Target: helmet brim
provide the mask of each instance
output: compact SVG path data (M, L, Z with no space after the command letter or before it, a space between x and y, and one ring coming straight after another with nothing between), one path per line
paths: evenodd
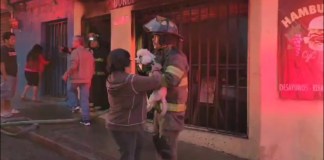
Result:
M173 35L181 39L183 39L183 37L178 33L178 29L176 24L168 19L160 16L156 16L155 18L151 20L147 23L143 25L144 30L149 33L154 34L166 34Z

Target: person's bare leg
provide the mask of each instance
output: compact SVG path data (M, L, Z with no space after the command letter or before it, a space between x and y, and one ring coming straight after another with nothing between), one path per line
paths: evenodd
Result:
M10 117L12 115L11 112L11 106L10 102L11 104L10 100L3 100L1 103L1 117Z
M32 100L35 101L39 100L38 99L37 96L38 98L38 86L33 86L33 96Z
M24 89L24 90L21 95L21 99L25 99L26 97L26 95L30 87L29 85L26 85Z

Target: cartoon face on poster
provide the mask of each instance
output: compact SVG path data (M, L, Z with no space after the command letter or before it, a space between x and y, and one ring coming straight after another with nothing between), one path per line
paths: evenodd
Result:
M289 3L285 0L279 0L279 6L278 51L279 87L280 97L283 99L308 100L323 100L323 35L324 31L323 26L323 0L295 0L294 3Z

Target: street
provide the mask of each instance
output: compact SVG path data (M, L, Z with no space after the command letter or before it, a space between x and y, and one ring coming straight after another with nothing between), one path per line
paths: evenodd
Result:
M18 138L12 137L2 134L1 135L1 160L53 160L67 160L67 159L63 157L52 151L48 150L47 149L24 138Z

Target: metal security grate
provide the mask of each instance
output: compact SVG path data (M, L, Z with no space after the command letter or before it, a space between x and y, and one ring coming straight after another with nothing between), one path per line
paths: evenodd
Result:
M151 38L142 30L142 25L157 15L165 16L176 22L179 27L180 32L184 37L184 41L182 45L183 50L188 56L190 67L190 71L188 105L186 120L187 124L206 128L214 131L246 136L247 132L247 44L248 0L218 0L216 1L187 1L183 3L147 9L135 12L135 29L137 48L147 48L152 49Z
M57 20L59 21L48 22L44 24L45 26L45 43L44 41L46 51L45 53L45 57L50 60L50 64L49 65L46 69L44 75L43 87L44 89L44 94L48 96L58 97L62 97L62 98L66 96L66 84L61 78L67 68L67 58L66 54L63 54L59 52L59 46L67 46L67 21L65 20Z

